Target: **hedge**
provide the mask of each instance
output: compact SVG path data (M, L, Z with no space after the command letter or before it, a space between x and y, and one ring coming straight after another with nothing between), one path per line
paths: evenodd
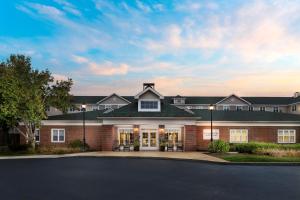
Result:
M258 150L263 149L270 149L289 150L300 150L300 144L285 144L267 143L255 142L251 142L249 143L231 144L230 147L230 151L236 151L240 153L254 153Z

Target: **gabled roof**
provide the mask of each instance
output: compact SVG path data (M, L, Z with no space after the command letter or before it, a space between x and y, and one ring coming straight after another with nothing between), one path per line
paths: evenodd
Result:
M230 111L214 110L213 113L213 121L237 121L258 122L300 122L300 115L284 113L269 112L259 111ZM199 119L198 121L210 121L210 111L208 110L192 110Z
M161 118L196 118L197 116L190 112L188 112L175 106L169 104L168 102L164 101L161 102L161 111L159 112L139 112L138 109L138 103L139 102L135 101L131 103L118 109L116 109L108 113L103 113L103 115L99 118L127 118L125 117L132 118L156 118L154 117Z
M130 101L122 97L115 93L112 94L104 98L97 102L97 104L102 104L100 103L106 100L115 95L116 96L125 101L128 103L132 103Z
M249 105L251 104L251 103L240 97L234 94L232 94L227 97L223 99L216 103L216 104L220 104L226 100L230 98L234 97L244 102Z
M150 87L147 87L147 88L136 95L135 94L134 98L137 99L142 95L149 91L150 91L156 95L161 99L164 99L164 96L159 93L154 89Z

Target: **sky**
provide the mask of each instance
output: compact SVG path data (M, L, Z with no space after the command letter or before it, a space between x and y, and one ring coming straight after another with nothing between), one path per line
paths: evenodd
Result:
M32 58L33 67L42 70L49 69L57 80L63 80L69 77L73 79L74 85L71 92L75 95L108 95L112 93L123 95L135 95L141 90L143 82L154 82L157 90L164 95L206 95L221 96L233 94L244 96L292 96L294 92L300 91L300 0L246 0L218 0L214 1L198 0L55 0L0 0L0 60L4 61L11 54L24 54Z

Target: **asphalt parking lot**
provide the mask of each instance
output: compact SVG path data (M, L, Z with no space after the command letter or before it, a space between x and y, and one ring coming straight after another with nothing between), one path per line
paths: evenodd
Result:
M47 200L68 199L72 200L83 199L99 199L112 200L139 199L143 200L152 199L173 199L189 200L196 199L220 199L224 200L243 199L260 199L300 200L300 166L246 166L213 164L198 162L155 159L111 158L77 157L73 158L42 159L8 160L0 160L0 199L33 200Z

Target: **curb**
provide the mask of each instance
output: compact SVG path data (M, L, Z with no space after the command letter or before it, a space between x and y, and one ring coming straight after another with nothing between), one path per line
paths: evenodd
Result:
M154 156L150 157L142 156L134 156L102 155L87 155L81 154L75 153L77 154L73 154L51 155L35 155L29 156L31 155L25 156L0 156L0 161L3 160L8 160L29 159L46 159L67 158L112 158L123 159L121 158L128 159L142 159L163 160L169 160L180 161L193 162L197 162L209 164L224 165L248 166L300 166L300 162L233 162L225 161L223 162L207 160L201 160L190 158L182 158L164 157Z

